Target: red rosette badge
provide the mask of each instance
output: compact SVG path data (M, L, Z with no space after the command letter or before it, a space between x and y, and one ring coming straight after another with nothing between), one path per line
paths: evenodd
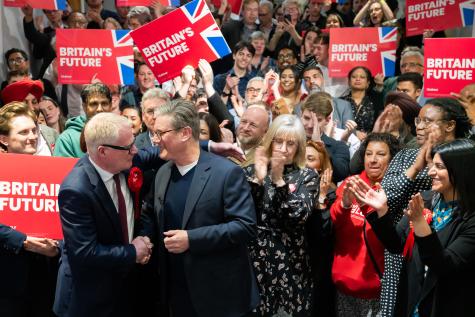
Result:
M137 167L132 167L129 173L128 180L128 186L130 190L134 193L134 216L137 220L140 216L140 191L142 187L143 183L143 174L141 170Z

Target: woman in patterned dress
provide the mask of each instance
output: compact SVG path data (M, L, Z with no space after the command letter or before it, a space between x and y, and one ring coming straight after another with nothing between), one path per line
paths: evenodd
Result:
M437 98L428 100L425 106L421 108L418 116L415 120L416 128L416 140L420 149L403 149L392 160L383 179L382 184L388 198L389 214L395 223L399 222L408 203L412 196L418 192L431 189L431 179L428 175L427 163L426 159L427 153L434 144L451 141L458 138L463 138L468 135L471 125L465 110L457 100L449 98ZM402 266L403 260L402 256L385 252L385 267L383 275L381 297L380 303L383 317L401 316L401 312L394 311L398 291L397 287Z
M306 240L304 230L306 221L314 208L314 203L318 194L318 175L312 170L305 167L305 149L306 145L304 128L299 119L293 115L280 115L274 121L263 139L262 146L256 149L254 164L244 167L245 174L251 186L253 196L256 206L258 230L258 238L250 246L251 259L255 269L261 296L261 302L258 308L259 316L310 316L312 307L312 294L313 286Z
M435 147L429 155L430 165L428 173L432 181L431 191L416 194L412 197L401 221L396 226L388 213L387 195L381 190L373 190L359 180L351 185L358 200L376 210L366 216L378 237L391 253L404 253L406 261L404 278L401 282L401 292L396 316L406 317L443 317L458 316L462 317L475 316L475 305L473 298L475 279L475 200L473 194L475 171L473 164L475 157L475 143L467 139L458 139Z

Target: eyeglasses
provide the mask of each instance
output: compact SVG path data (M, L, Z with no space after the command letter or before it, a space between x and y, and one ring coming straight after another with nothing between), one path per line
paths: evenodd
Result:
M294 55L292 54L288 54L284 55L279 55L278 58L279 60L292 59L294 58Z
M60 10L44 10L42 11L46 14L50 14L58 12Z
M16 57L18 58L13 58L8 60L8 64L11 65L18 65L24 62L26 60L22 57Z
M258 15L259 17L266 16L270 13L259 13Z
M258 88L257 88L250 87L246 89L246 92L254 94L252 93L260 93L262 89Z
M160 141L166 133L172 132L173 131L177 131L185 127L180 127L178 128L172 129L164 131L159 131L153 132L151 133L152 137L156 137L158 142L159 141Z
M443 122L448 120L442 119L432 120L432 119L416 117L414 120L415 125L417 126L422 123L424 127L427 127L434 123L439 122Z
M135 137L133 141L131 144L130 144L126 146L122 146L106 144L102 144L102 146L110 148L117 150L126 151L128 151L129 154L131 154L131 152L135 144Z
M110 110L110 109L112 106L111 102L107 101L100 102L96 101L90 102L86 106L92 110L97 110L99 106L106 111Z
M403 69L407 67L413 68L417 66L419 67L423 67L423 65L419 63L408 62L410 63L405 63L400 65L401 68Z

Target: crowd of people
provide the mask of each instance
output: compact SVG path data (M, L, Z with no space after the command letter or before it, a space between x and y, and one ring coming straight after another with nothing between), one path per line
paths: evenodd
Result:
M134 48L135 85L106 85L96 78L83 85L58 83L55 31L60 28L134 30L175 9L156 2L150 7L116 7L115 11L106 9L102 0L85 0L85 12L66 10L35 10L26 4L21 10L24 36L31 50L9 47L4 54L7 72L1 87L0 130L0 155L17 154L79 158L77 164L62 183L58 198L64 240L30 236L0 222L0 276L5 285L0 292L0 316L14 317L155 316L191 317L272 316L323 316L422 317L475 316L475 304L471 301L475 283L475 196L470 192L475 184L475 82L447 97L428 99L424 94L424 39L449 36L443 31L426 30L423 35L406 37L402 1L382 0L323 2L316 0L244 0L240 20L232 20L229 1L206 1L233 54L211 63L201 58L196 69L186 65L179 76L160 85L138 49ZM355 62L345 79L329 77L329 29L390 26L398 28L396 75L386 78Z

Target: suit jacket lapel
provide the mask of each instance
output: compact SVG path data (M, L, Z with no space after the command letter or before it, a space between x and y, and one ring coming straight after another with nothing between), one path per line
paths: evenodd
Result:
M186 202L183 216L182 229L185 229L186 225L197 202L200 196L203 191L208 180L210 176L210 171L211 167L208 160L208 153L201 151L199 160L195 168L195 170L188 194Z
M104 211L109 217L118 236L122 238L122 231L116 207L115 206L110 195L105 186L105 185L94 167L89 161L89 157L85 157L85 161L86 171L89 177L91 184L94 188L93 194L97 197L98 202L103 206Z
M158 227L162 232L163 228L159 225L163 224L163 209L165 201L165 197L168 185L170 180L171 174L172 163L169 162L162 166L162 167L157 174L155 180L155 191L156 195L155 200L155 204L156 218L158 222Z

